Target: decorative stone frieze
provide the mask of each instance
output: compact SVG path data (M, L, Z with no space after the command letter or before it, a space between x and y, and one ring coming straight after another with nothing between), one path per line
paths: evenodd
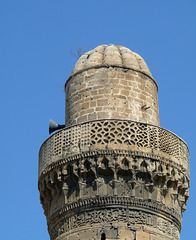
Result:
M153 200L162 203L168 203L167 205L178 211L178 217L184 211L188 197L189 180L183 172L180 166L174 165L169 162L156 158L155 159L151 158L147 155L134 152L132 155L130 151L116 153L112 151L107 150L100 152L93 152L86 157L81 155L76 158L69 161L61 161L52 168L46 173L40 177L39 186L41 199L45 210L48 213L47 207L48 201L47 202L46 207L44 203L45 196L50 197L50 216L53 208L52 205L56 206L56 195L62 194L64 200L67 204L85 198L100 196L118 196L135 197Z

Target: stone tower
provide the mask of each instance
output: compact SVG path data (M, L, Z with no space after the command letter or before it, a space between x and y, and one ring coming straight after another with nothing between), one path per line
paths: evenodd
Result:
M179 240L182 221L182 214L185 209L188 198L189 182L189 153L186 143L175 134L159 126L159 116L157 90L157 84L143 59L137 54L122 46L108 45L101 45L80 57L65 85L66 99L66 127L58 131L47 139L41 146L39 157L39 184L40 197L47 220L49 234L51 240L112 240L116 239L125 240Z

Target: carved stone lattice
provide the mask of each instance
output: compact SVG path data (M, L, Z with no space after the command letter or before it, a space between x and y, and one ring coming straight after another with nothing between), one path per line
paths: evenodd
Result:
M109 121L97 121L92 123L91 126L91 134L92 144L108 144L106 143L120 144L135 145L143 147L148 147L147 127L146 124L136 123L137 122L119 121L111 121L107 120Z

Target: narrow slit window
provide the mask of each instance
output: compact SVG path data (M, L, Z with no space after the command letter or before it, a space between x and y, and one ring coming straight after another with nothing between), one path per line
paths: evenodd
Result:
M101 240L106 240L106 235L107 234L103 233L101 235Z

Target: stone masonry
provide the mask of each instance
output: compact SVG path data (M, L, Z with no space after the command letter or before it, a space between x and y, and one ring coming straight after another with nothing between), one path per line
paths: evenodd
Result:
M182 214L185 209L189 194L189 153L186 143L175 134L159 126L159 115L157 91L158 87L145 62L139 55L124 47L112 45L101 45L80 57L65 85L66 99L66 127L58 131L48 138L41 146L39 156L39 180L38 185L40 193L40 198L47 220L49 234L51 240L112 240L116 239L125 240L179 240L182 221Z
M143 59L139 55L129 51L123 47L118 47L111 45L106 47L103 45L96 48L95 50L85 54L80 58L65 85L66 97L66 125L76 124L81 122L102 119L122 119L133 120L152 124L159 125L158 102L157 92L158 88L156 83Z

